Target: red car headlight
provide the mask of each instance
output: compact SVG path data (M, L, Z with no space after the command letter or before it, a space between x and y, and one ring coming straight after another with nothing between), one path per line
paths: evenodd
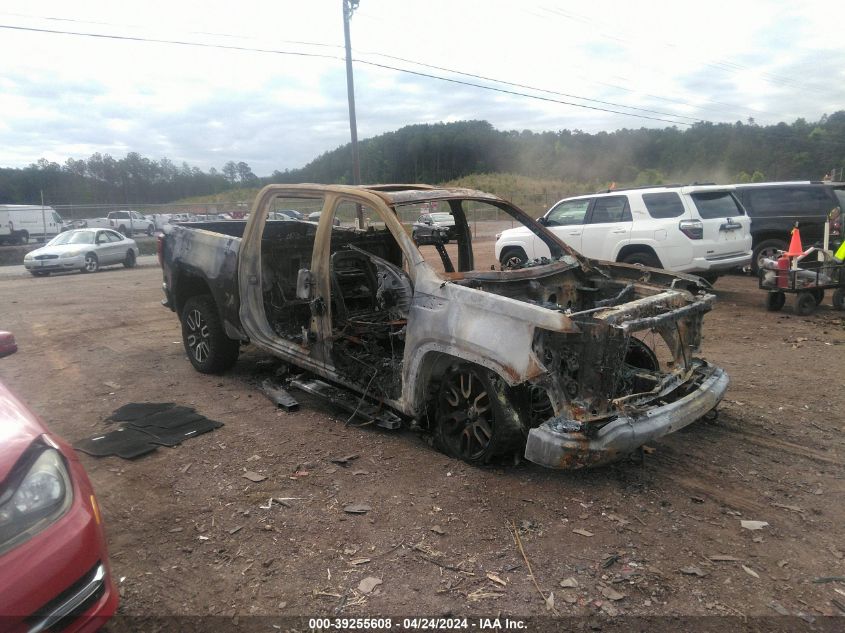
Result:
M73 497L72 486L68 472L61 454L53 448L44 447L39 449L37 444L36 449L28 451L14 469L5 486L0 492L0 554L40 532L57 519L69 508Z

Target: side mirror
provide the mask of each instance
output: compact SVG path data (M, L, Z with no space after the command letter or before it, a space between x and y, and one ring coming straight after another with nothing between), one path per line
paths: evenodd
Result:
M306 269L299 269L297 278L296 291L296 298L304 300L312 300L313 276L310 270Z
M546 220L545 216L542 216L538 218L537 217L537 221L540 225L545 226L546 226Z

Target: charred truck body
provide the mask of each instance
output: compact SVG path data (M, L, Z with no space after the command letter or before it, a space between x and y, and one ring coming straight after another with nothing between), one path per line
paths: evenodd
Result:
M430 432L441 451L480 464L497 455L522 451L530 461L552 468L575 468L608 462L700 418L719 403L729 383L724 371L693 355L699 348L703 316L715 300L698 278L639 266L586 260L509 202L479 191L410 185L371 186L269 185L259 193L248 221L179 225L159 242L166 305L180 316L186 353L197 370L209 373L224 371L236 361L240 344L250 342L293 365L391 409ZM507 270L476 270L468 217L472 212L522 223L548 245L552 257ZM455 218L455 244L415 246L402 219L418 217L420 206L449 212ZM321 213L319 222L269 220L278 208ZM432 248L426 259L421 249Z

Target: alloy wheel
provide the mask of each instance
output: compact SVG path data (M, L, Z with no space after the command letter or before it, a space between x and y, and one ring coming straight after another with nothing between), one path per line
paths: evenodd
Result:
M193 356L197 362L202 363L208 358L210 351L209 339L210 335L208 326L199 310L194 309L190 311L185 321L188 329L187 343Z
M495 430L494 416L490 395L480 377L471 369L465 368L448 375L441 386L440 397L440 423L442 431L442 438L450 452L466 460L475 460L484 455L491 443Z

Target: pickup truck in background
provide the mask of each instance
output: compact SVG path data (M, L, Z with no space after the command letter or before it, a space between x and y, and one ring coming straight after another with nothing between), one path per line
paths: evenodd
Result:
M156 229L155 222L148 219L136 211L126 210L109 212L105 218L84 219L85 227L90 228L107 228L115 230L123 235L131 237L133 234L142 233L152 236Z
M250 343L310 374L357 394L355 398L429 433L439 450L471 463L486 463L496 456L523 454L528 460L551 468L578 468L610 461L702 417L720 403L729 382L725 371L693 355L701 342L702 318L715 301L700 278L637 265L589 261L511 203L480 191L412 185L347 186L339 185L268 185L258 194L248 221L226 221L175 225L168 234L159 236L159 260L163 269L164 306L175 312L181 323L184 348L191 363L201 373L220 373L236 363L241 345ZM467 210L503 213L533 232L550 255L513 268L476 267ZM434 204L453 215L455 244L434 243L417 247L399 218L415 216L419 206ZM277 209L295 209L305 216L320 211L319 222L267 219Z

